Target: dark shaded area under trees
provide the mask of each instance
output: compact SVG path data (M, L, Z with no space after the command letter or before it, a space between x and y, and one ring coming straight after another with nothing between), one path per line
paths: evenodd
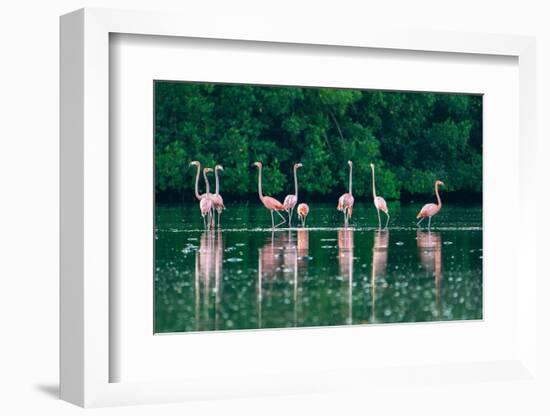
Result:
M348 169L347 160L353 160L353 193L357 199L371 198L371 162L376 164L377 193L388 199L410 200L417 196L433 194L433 183L438 178L445 182L444 192L447 200L464 201L481 201L482 183L482 97L478 95L376 91L324 88L278 87L156 81L155 86L155 185L157 202L193 201L195 167L188 166L191 160L199 160L204 167L220 164L226 169L221 174L221 192L226 202L237 200L243 201L257 198L257 170L251 166L254 161L264 162L263 185L265 194L281 198L293 190L292 165L299 161L305 166L299 171L300 199L311 201L333 201L347 189ZM204 192L204 184L201 177L200 192Z

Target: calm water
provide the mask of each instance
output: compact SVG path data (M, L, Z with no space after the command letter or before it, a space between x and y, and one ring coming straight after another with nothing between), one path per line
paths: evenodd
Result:
M222 229L205 233L197 204L156 207L155 332L175 332L381 323L482 319L482 214L480 206L454 206L446 204L432 223L432 232L416 230L414 219L421 204L410 205L390 204L392 219L388 230L379 232L376 212L371 204L356 204L349 229L343 229L343 215L335 209L335 204L311 204L306 228L278 229L272 232L269 212L259 204L229 205L222 217Z

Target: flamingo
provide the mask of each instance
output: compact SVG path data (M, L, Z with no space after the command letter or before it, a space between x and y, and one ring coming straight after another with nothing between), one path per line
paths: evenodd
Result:
M215 193L211 197L213 208L217 211L218 215L218 228L220 225L220 216L222 212L225 207L223 201L223 199L219 193L219 183L218 170L224 170L221 165L216 165L214 169L215 175Z
M305 227L305 224L306 218L309 212L309 206L305 203L300 203L297 208L297 211L298 217L301 221L302 225L302 227Z
M286 196L283 202L283 206L289 217L289 227L291 227L291 220L294 208L296 206L298 199L298 188L297 173L297 169L302 167L302 163L296 163L293 168L294 176L295 194L290 194Z
M205 199L210 195L208 185L207 190L205 194L200 194L198 190L199 176L200 176L201 166L200 162L196 161L190 162L190 166L197 166L197 171L195 181L195 196L200 202L199 206L202 215L203 209L211 212L212 206L211 202L201 202ZM202 219L204 219L205 214ZM205 226L206 229L206 223Z
M196 166L197 170L195 182L195 196L199 201L206 197L208 195L208 191L204 194L199 194L198 188L200 172L201 170L201 166L200 162L196 161L192 161L189 166Z
M271 212L272 224L272 229L276 228L285 223L287 221L280 212L285 210L284 206L279 201L272 197L262 195L261 173L262 173L262 162L255 162L254 166L258 167L258 189L259 197L261 201L267 209ZM275 211L281 217L283 221L275 226L274 219L273 212Z
M374 205L377 211L379 223L379 230L381 227L380 211L382 211L387 215L387 220L384 228L387 228L389 221L390 217L387 206L386 201L381 197L376 195L375 186L375 174L374 165L372 162L370 165L372 172L372 185L373 199Z
M209 184L207 176L207 173L214 171L212 168L203 168L203 176L205 181L206 187L206 192L200 200L199 206L205 227L206 230L207 224L205 217L208 216L208 228L212 227L213 215L213 205L210 193L209 192Z
M430 230L431 224L431 217L437 214L440 210L442 206L441 200L439 195L438 188L440 185L444 186L444 183L440 180L435 181L435 192L438 204L431 203L424 205L418 214L416 218L420 219L417 224L418 227L424 218L428 217L429 221L428 230Z
M349 226L348 225L348 219L352 216L352 212L354 203L354 198L352 194L352 161L348 161L349 169L349 192L342 195L339 200L337 207L338 210L344 212L345 227Z

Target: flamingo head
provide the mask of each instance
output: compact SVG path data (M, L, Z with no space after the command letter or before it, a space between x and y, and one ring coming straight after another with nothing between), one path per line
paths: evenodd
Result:
M215 170L219 170L223 171L224 169L222 165L216 165L215 168Z
M295 169L301 168L303 166L302 163L296 163L294 166Z
M196 161L192 161L189 166L200 166L200 162Z
M254 163L253 165L259 168L262 168L262 163L260 162L254 162Z
M348 160L348 165L351 167L353 163L351 160Z
M436 185L440 185L445 186L445 185L441 180L437 180L436 183Z
M203 171L204 173L205 174L211 172L213 172L213 169L208 167L206 169L205 167Z

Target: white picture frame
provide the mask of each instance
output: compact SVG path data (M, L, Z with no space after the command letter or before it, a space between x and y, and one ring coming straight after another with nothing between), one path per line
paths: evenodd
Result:
M373 48L391 50L425 51L444 54L501 55L517 58L519 70L519 195L526 206L534 199L533 184L527 179L534 175L536 154L534 150L535 136L535 43L533 38L520 36L455 33L408 32L365 30L360 33L333 33L313 30L306 33L297 28L287 27L283 30L275 25L241 27L237 35L230 22L216 21L209 23L184 15L99 9L83 9L61 17L61 366L61 398L81 406L97 406L189 400L199 398L232 397L287 393L316 392L338 389L345 385L371 385L382 379L390 380L397 370L383 367L366 373L360 369L332 369L331 377L319 378L317 373L294 374L286 372L265 379L235 382L231 374L220 374L215 380L195 377L180 381L111 382L110 365L119 358L110 348L110 283L109 277L113 263L110 253L110 172L113 168L109 148L109 98L110 90L109 59L109 36L114 33L310 45L329 45L339 48ZM517 291L518 346L514 353L496 362L486 360L458 365L450 361L435 367L419 362L414 377L430 378L436 370L446 377L478 382L483 379L475 376L476 371L494 371L493 375L522 380L536 375L536 287L535 250L530 250L535 240L535 229L527 226L527 216L522 214L517 232L517 273L522 272L522 282Z

